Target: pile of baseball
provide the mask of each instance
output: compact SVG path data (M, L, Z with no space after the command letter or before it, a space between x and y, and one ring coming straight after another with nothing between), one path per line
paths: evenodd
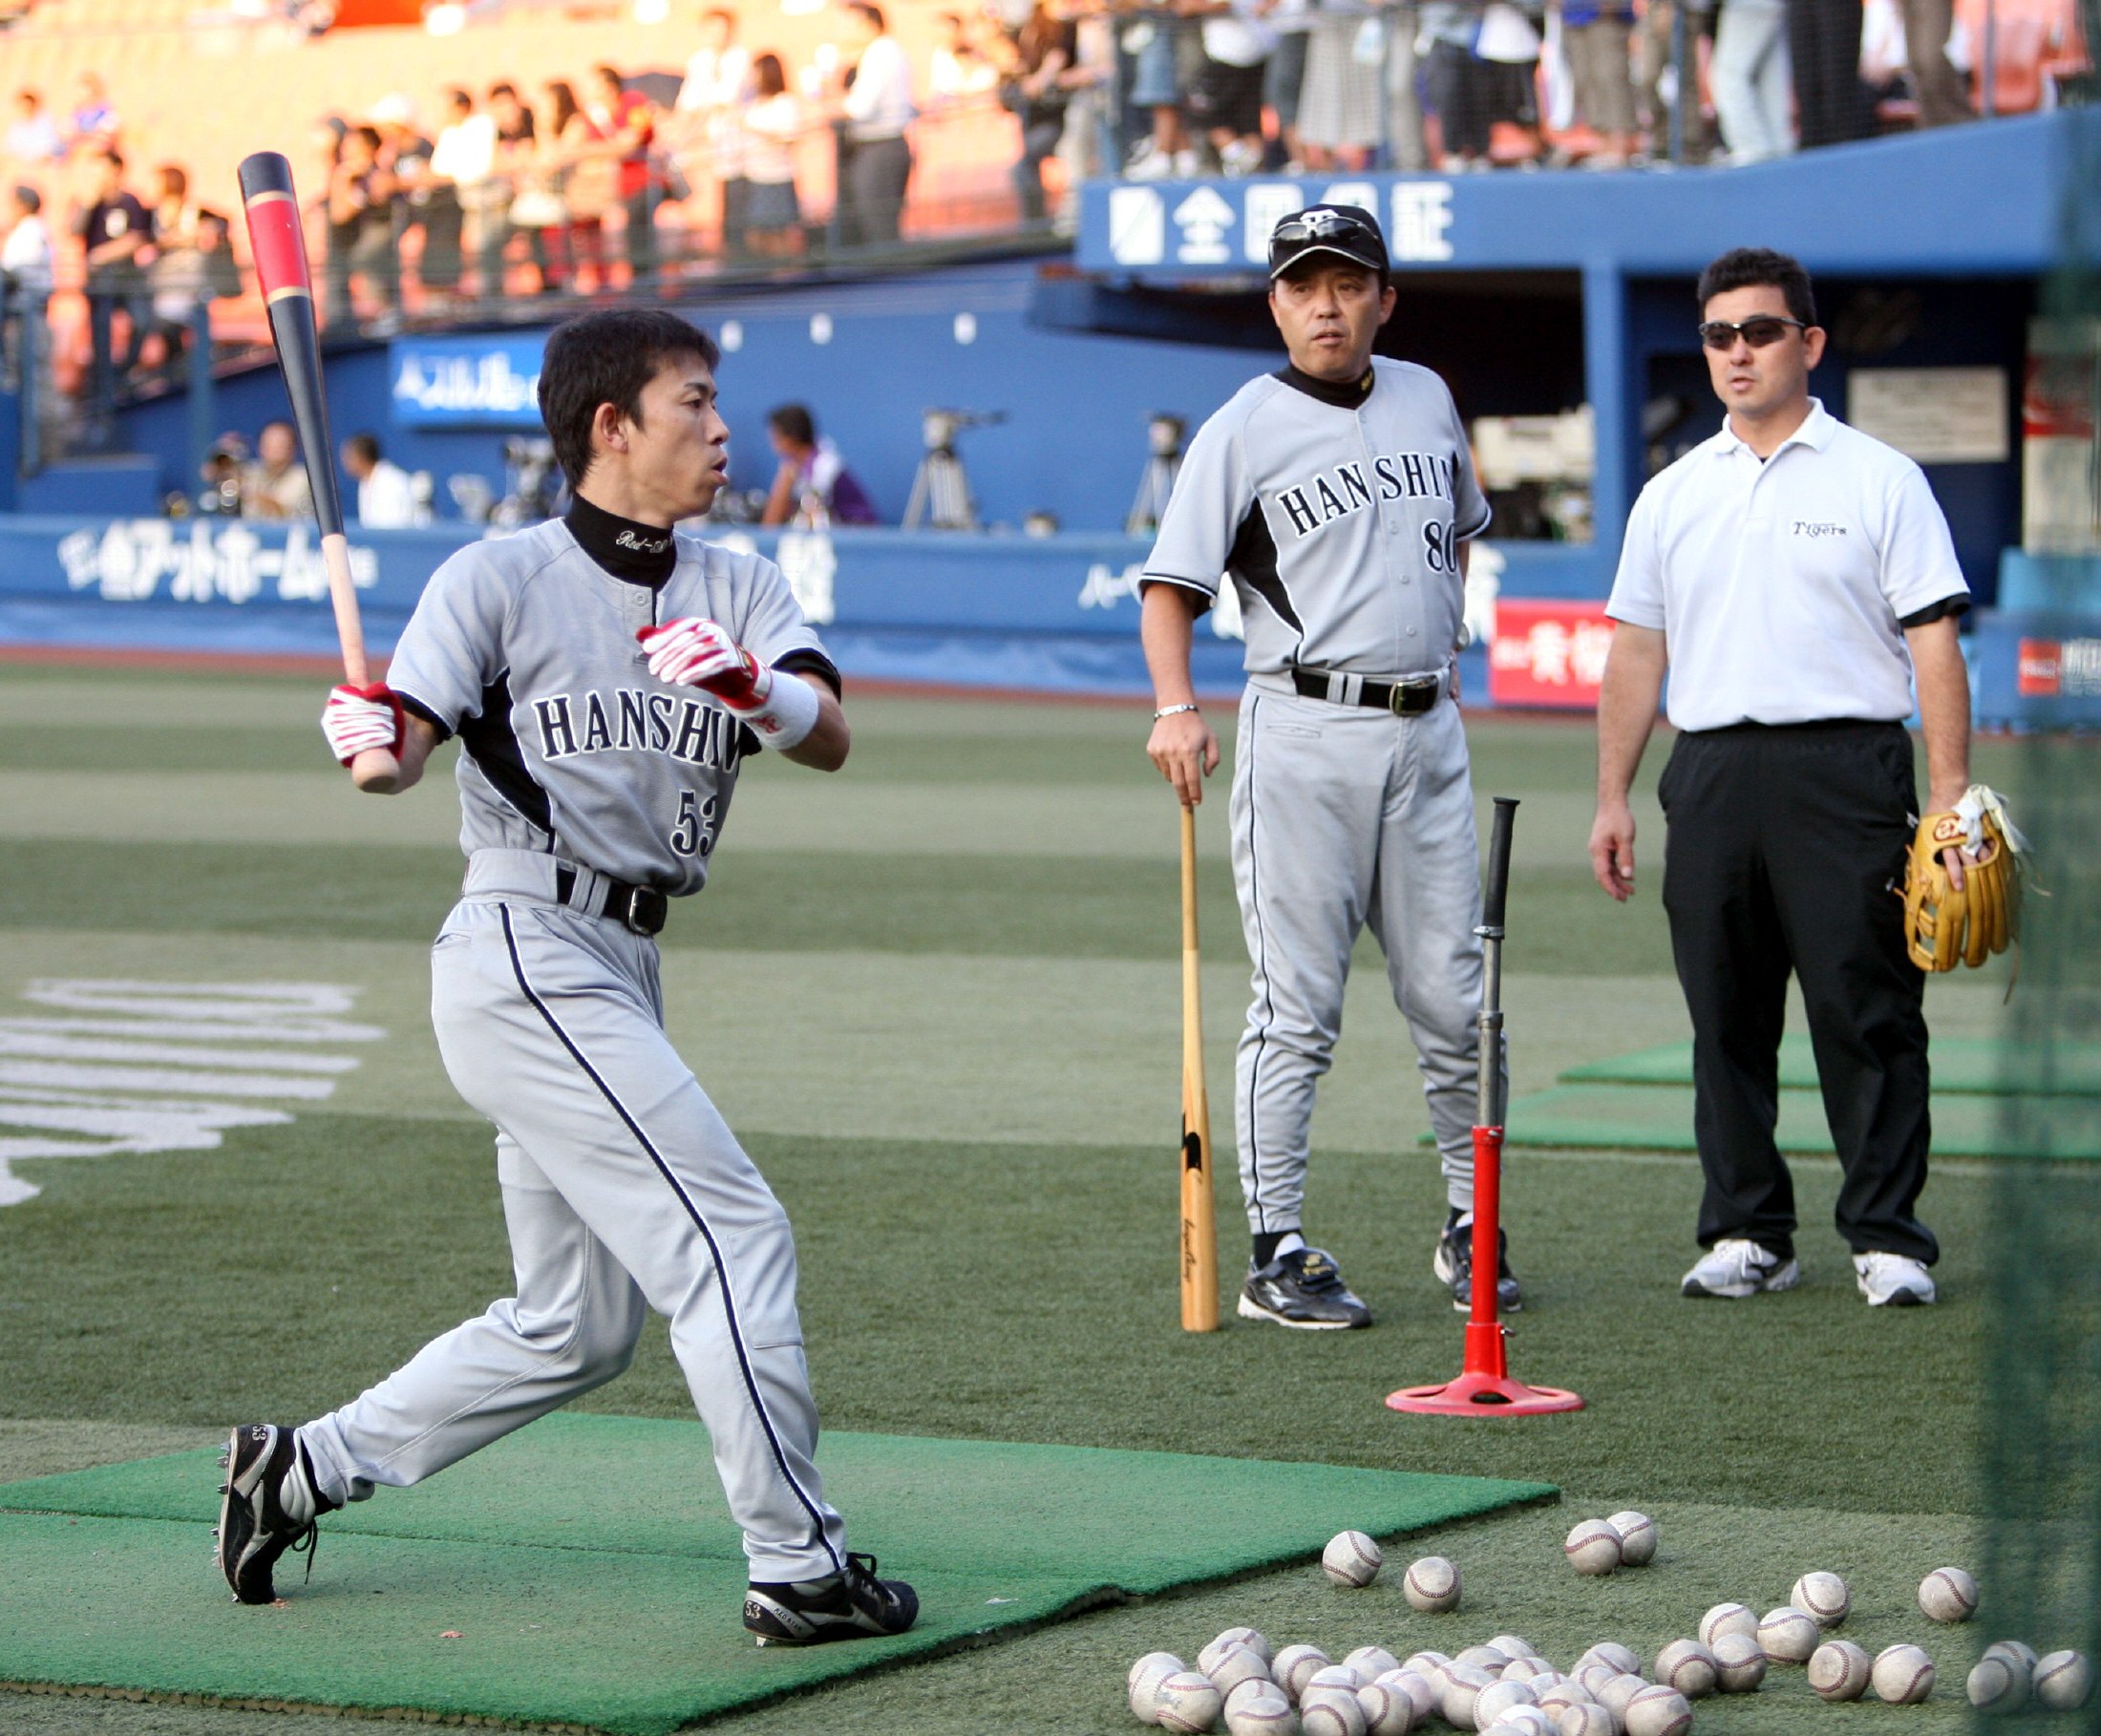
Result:
M1178 1732L1210 1731L1221 1724L1235 1736L1405 1736L1435 1717L1456 1729L1506 1736L1687 1736L1693 1716L1687 1697L1667 1683L1645 1680L1634 1652L1610 1642L1590 1648L1567 1675L1556 1670L1519 1637L1504 1634L1453 1655L1424 1650L1400 1661L1379 1645L1362 1646L1337 1662L1310 1643L1272 1650L1268 1640L1253 1628L1236 1627L1223 1632L1200 1652L1193 1668L1168 1652L1149 1653L1133 1666L1128 1681L1131 1710L1140 1721Z
M1434 1722L1485 1736L1689 1736L1695 1702L1711 1695L1755 1692L1773 1666L1803 1665L1810 1688L1826 1702L1856 1701L1870 1693L1892 1705L1918 1704L1934 1690L1936 1665L1922 1647L1899 1642L1872 1656L1853 1641L1830 1636L1852 1613L1851 1592L1840 1576L1818 1570L1798 1578L1786 1604L1761 1617L1742 1603L1716 1604L1697 1623L1697 1635L1666 1643L1648 1666L1634 1649L1610 1641L1594 1643L1562 1673L1517 1635L1501 1634L1454 1654L1423 1649L1403 1659L1373 1643L1336 1660L1310 1643L1276 1647L1254 1627L1230 1627L1200 1650L1193 1665L1167 1652L1151 1652L1132 1665L1127 1683L1131 1711L1141 1722L1182 1733L1224 1728L1232 1736L1402 1736ZM1967 1680L1971 1704L1994 1711L2078 1708L2088 1698L2091 1676L2085 1657L2069 1650L2042 1657L2017 1641L1991 1645ZM1579 1525L1566 1552L1579 1572L1601 1573L1634 1563L1653 1555L1655 1527L1638 1514ZM1936 1622L1966 1621L1978 1607L1976 1583L1964 1570L1944 1567L1928 1576L1919 1590L1920 1610ZM1447 1613L1460 1604L1460 1574L1451 1561L1432 1556L1411 1564L1403 1592L1417 1611ZM1365 1534L1348 1531L1324 1552L1323 1570L1338 1587L1369 1585L1384 1565L1378 1545ZM1603 1568L1578 1559L1580 1537L1593 1560L1615 1557Z

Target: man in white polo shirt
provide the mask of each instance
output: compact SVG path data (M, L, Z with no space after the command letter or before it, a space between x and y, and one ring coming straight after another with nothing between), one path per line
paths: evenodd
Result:
M1906 959L1899 882L1918 811L1909 718L1915 682L1926 750L1930 810L1951 809L1968 784L1969 690L1956 628L1969 597L1943 517L1915 462L1831 416L1807 388L1824 348L1807 272L1791 257L1742 248L1714 261L1700 279L1701 334L1714 390L1730 411L1722 431L1650 481L1632 510L1608 612L1618 624L1601 694L1599 797L1589 851L1600 885L1620 901L1633 895L1635 826L1627 798L1669 669L1668 719L1681 732L1658 789L1669 833L1664 900L1694 1035L1695 1130L1706 1183L1697 1232L1704 1254L1682 1281L1686 1296L1741 1298L1798 1282L1793 1181L1775 1144L1778 1052L1790 970L1799 979L1829 1123L1844 1174L1835 1218L1871 1305L1931 1303L1937 1240L1914 1214L1926 1175L1930 1128L1922 975Z

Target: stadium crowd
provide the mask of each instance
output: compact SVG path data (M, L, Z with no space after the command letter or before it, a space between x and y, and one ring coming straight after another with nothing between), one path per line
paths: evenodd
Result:
M1995 0L1997 68L1984 91L1981 0L992 0L915 17L909 53L876 0L831 0L801 59L745 36L763 13L703 3L682 73L601 64L562 76L447 89L433 114L398 91L318 121L301 175L328 319L355 315L385 329L408 311L439 316L495 297L626 292L724 259L763 265L899 242L920 155L914 232L1034 225L1070 233L1076 184L1089 177L1636 165L1648 160L1748 162L1900 125L1939 126L2050 96L2049 71L2084 62L2070 0ZM92 71L58 104L22 88L0 138L0 285L21 299L77 285L85 291L84 341L58 379L102 408L120 385L177 369L215 300L242 293L229 215L192 199L190 173L127 126ZM945 119L1011 152L1001 211L945 220L929 212L923 156ZM785 11L816 12L826 0L785 0Z

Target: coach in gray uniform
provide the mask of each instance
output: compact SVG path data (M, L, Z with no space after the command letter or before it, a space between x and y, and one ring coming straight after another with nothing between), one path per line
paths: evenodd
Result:
M556 329L544 350L540 406L576 500L566 519L461 550L431 579L381 686L332 691L322 726L339 758L392 746L409 788L438 743L456 733L466 884L433 950L433 1018L446 1069L464 1099L492 1121L518 1293L446 1334L353 1402L299 1429L254 1423L233 1430L219 1537L220 1565L240 1602L270 1602L273 1565L287 1548L311 1547L316 1516L386 1485L410 1486L624 1370L649 1307L666 1317L750 1563L744 1623L764 1645L902 1633L917 1615L911 1587L876 1577L873 1558L851 1554L814 1464L817 1427L796 1307L796 1257L787 1216L664 1032L656 941L669 900L702 889L744 756L767 745L817 770L837 770L850 746L836 672L776 566L670 529L706 510L726 480L728 432L715 407L714 343L674 314L594 313ZM723 1014L766 1026L781 1019L779 984L734 979L719 985Z
M1969 691L1956 625L1969 599L1945 521L1917 463L1832 416L1808 390L1824 344L1807 271L1789 256L1741 248L1710 264L1696 289L1710 381L1729 413L1722 430L1647 483L1631 513L1608 611L1618 622L1601 692L1599 800L1589 853L1601 885L1620 901L1633 892L1635 824L1626 795L1652 727L1667 663L1669 720L1681 730L1659 786L1668 840L1663 899L1694 1036L1694 1129L1706 1183L1696 1234L1704 1254L1681 1281L1686 1297L1742 1299L1798 1281L1793 1180L1775 1144L1778 1049L1791 971L1799 981L1832 1135L1844 1174L1835 1217L1871 1306L1933 1303L1937 1240L1915 1211L1926 1178L1930 1129L1922 974L1907 960L1899 883L1918 815L1913 749L1905 729L1917 687L1933 811L1953 808L1968 783Z
M1253 1001L1238 1055L1234 1116L1253 1254L1237 1309L1242 1316L1310 1330L1368 1326L1370 1313L1302 1229L1314 1087L1331 1062L1352 947L1368 922L1385 953L1391 989L1414 1042L1447 1187L1449 1214L1432 1255L1432 1272L1467 1306L1480 970L1478 865L1467 748L1455 697L1454 659L1462 642L1465 546L1491 519L1452 396L1433 372L1371 354L1395 302L1384 239L1372 215L1351 205L1315 205L1279 222L1269 242L1270 303L1290 364L1250 383L1206 422L1192 443L1143 573L1143 637L1158 707L1147 752L1191 807L1220 753L1196 701L1189 668L1193 625L1229 576L1243 607L1248 680L1240 709L1230 815L1233 869L1253 970ZM1505 1262L1497 1286L1506 1311L1521 1301Z

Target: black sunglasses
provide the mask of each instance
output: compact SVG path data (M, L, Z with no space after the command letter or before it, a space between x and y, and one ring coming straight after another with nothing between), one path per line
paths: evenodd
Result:
M1708 321L1698 326L1698 332L1704 346L1709 349L1724 350L1732 348L1738 334L1753 349L1767 348L1780 340L1789 328L1805 331L1811 328L1804 322L1779 316L1756 316L1741 322Z

